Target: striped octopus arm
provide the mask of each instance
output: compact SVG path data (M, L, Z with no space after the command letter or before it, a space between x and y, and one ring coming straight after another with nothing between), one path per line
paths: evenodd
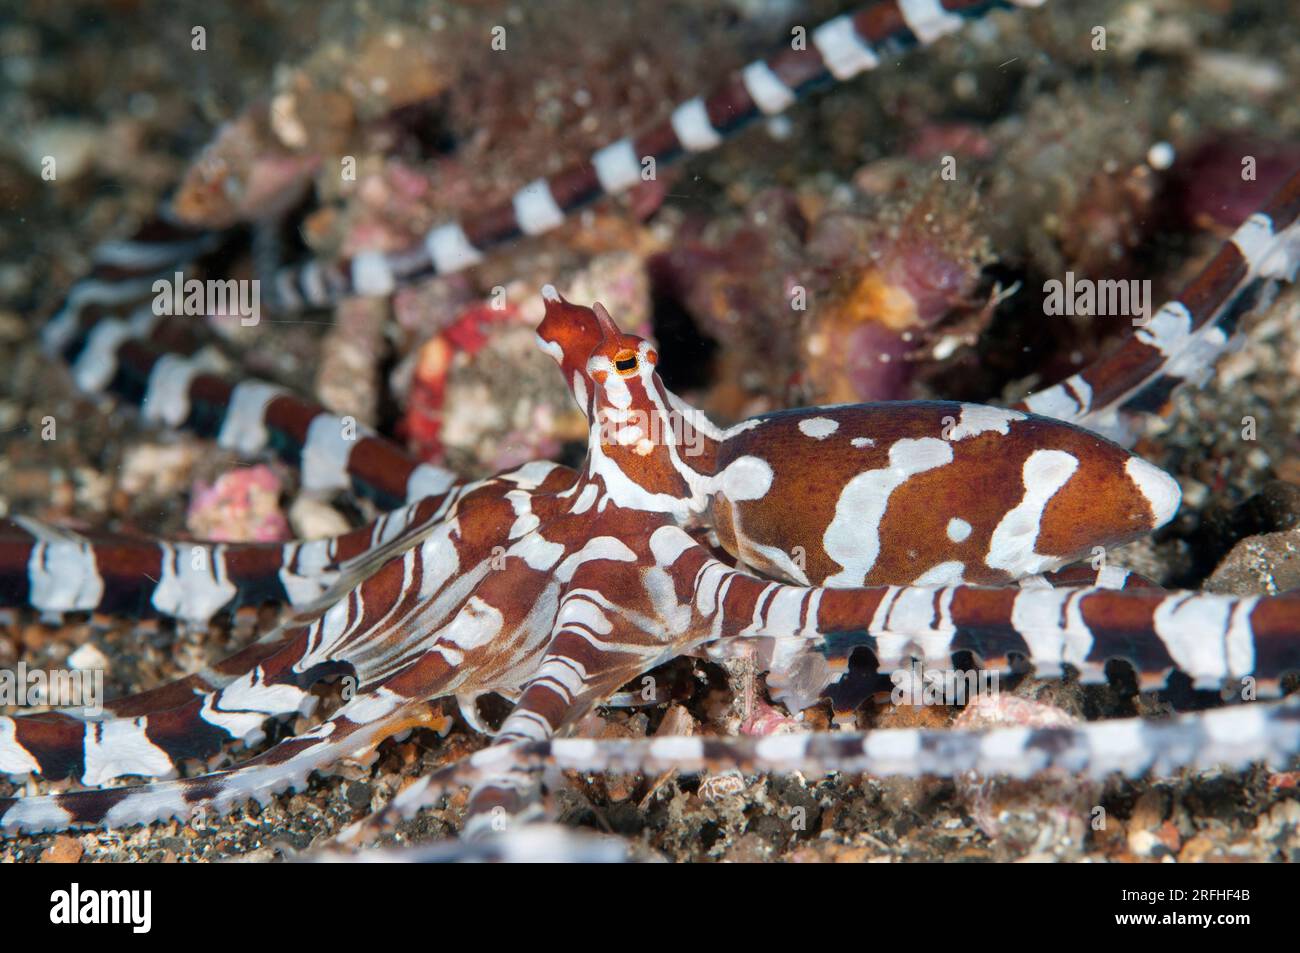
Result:
M85 784L98 785L127 776L164 777L178 771L181 760L215 754L228 742L258 743L267 719L311 712L317 698L308 689L326 678L351 677L356 698L375 698L383 685L422 700L441 694L465 676L464 657L441 639L475 608L474 589L489 572L491 558L464 565L484 554L461 540L457 518L444 521L418 545L389 560L306 625L291 628L261 642L218 667L217 672L107 705L108 718L86 718L63 712L0 719L0 772L20 776L31 772L46 777L76 776ZM487 489L478 500L510 508ZM19 818L29 817L19 798L12 806ZM276 759L258 761L270 772ZM501 514L493 508L489 520Z
M1300 751L1300 701L1293 697L1281 701L1246 704L1159 720L1136 718L1114 719L1060 727L1001 727L982 729L882 729L860 732L825 732L746 737L678 736L637 739L560 738L516 743L508 748L483 750L428 777L425 793L471 785L509 765L516 771L641 772L653 776L672 770L690 774L736 769L749 773L800 773L817 776L838 772L876 776L957 777L970 773L1026 778L1052 770L1099 779L1115 774L1131 777L1172 775L1184 769L1243 768L1256 761L1280 765Z
M0 607L31 607L54 619L68 612L93 612L121 618L167 617L202 625L221 613L274 602L307 612L355 584L365 572L420 540L450 508L467 484L461 484L438 496L425 497L383 515L367 525L338 536L278 543L216 543L69 531L22 516L0 521Z
M1202 385L1226 347L1239 318L1257 306L1277 281L1294 281L1300 264L1300 173L1298 169L1263 209L1248 218L1175 299L1164 304L1113 353L1055 385L1031 395L1014 407L1079 424L1125 442L1132 437L1131 417L1136 414L1159 411L1166 406L1174 389L1184 382Z
M548 177L538 178L519 188L508 202L462 220L439 223L415 246L389 252L372 251L333 261L313 260L284 268L276 275L275 288L278 303L285 311L327 306L348 295L386 296L402 286L478 265L494 247L521 237L541 235L561 225L572 212L604 197L618 194L642 181L643 161L663 163L714 149L751 121L782 113L804 93L834 82L845 82L892 59L898 51L929 45L996 8L1039 7L1046 0L881 0L842 14L810 30L805 46L786 45L768 58L757 60L728 77L713 92L679 103L667 120L596 150L592 155Z

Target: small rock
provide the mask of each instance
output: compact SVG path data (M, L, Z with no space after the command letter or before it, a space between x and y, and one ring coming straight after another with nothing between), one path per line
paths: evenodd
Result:
M71 121L49 121L32 130L21 140L22 154L30 170L38 176L47 171L49 161L53 160L54 181L60 182L76 178L93 164L100 133L98 128L88 123Z
M1164 846L1168 849L1171 854L1176 854L1181 846L1181 837L1176 825L1172 821L1166 820L1156 832L1156 836Z
M345 796L348 803L354 810L367 810L370 805L373 793L372 786L366 782L355 782L348 785Z
M62 835L55 838L51 843L41 854L41 863L78 863L84 852L79 839L71 836Z
M1081 851L1091 812L1100 800L1100 785L1079 778L1058 774L1046 775L1030 780L1015 780L969 774L958 779L956 785L973 819L985 834L1014 850L1050 854L1059 858L1061 851L1070 856ZM1060 727L1078 723L1069 713L1053 705L1011 695L978 695L955 720L954 727L969 729L1012 726L1027 727Z
M743 721L740 727L740 733L749 736L764 737L775 734L786 734L802 732L806 730L797 718L793 718L766 703L763 699L756 697L753 702L752 709L748 718Z
M290 815L296 816L316 810L316 805L308 798L300 794L295 794L289 800L287 806L287 810Z
M1269 787L1276 790L1293 790L1300 787L1300 772L1277 772L1269 775L1267 782Z
M1129 827L1133 830L1144 830L1153 831L1165 821L1169 811L1169 798L1166 792L1158 789L1152 789L1146 791L1139 797L1132 810L1129 820Z
M173 444L146 444L132 447L124 455L118 480L118 488L129 497L147 496L170 497L178 495L185 489L197 459L198 445L187 441Z
M81 646L68 657L67 662L70 668L80 671L106 671L110 666L110 661L100 649L93 643L87 643Z
M1178 856L1179 863L1197 863L1206 861L1216 850L1216 844L1212 838L1202 835L1198 835L1185 842Z
M1300 587L1300 528L1263 534L1247 538L1238 543L1221 562L1204 586L1205 591L1237 595L1275 594Z
M295 536L302 539L318 539L343 535L351 528L346 518L329 504L306 496L298 496L289 509L288 518Z
M1129 832L1128 845L1131 852L1138 857L1148 858L1162 855L1168 850L1154 832L1147 830L1134 830Z
M1260 838L1271 839L1285 833L1287 829L1300 830L1300 801L1294 800L1285 800L1274 805L1270 811L1258 819L1256 826L1256 833Z
M743 776L739 772L725 771L717 774L708 774L701 781L699 787L700 798L712 803L740 794L744 789L745 785Z

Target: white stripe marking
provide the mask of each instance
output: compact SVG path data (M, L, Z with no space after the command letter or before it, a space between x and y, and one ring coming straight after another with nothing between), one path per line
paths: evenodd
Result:
M607 193L614 194L639 182L641 177L641 165L630 138L623 138L596 151L592 156L592 163L596 170L601 186Z
M57 804L53 796L31 796L17 799L5 814L0 822L5 830L24 830L32 832L51 831L66 829L72 822L72 814Z
M81 611L94 609L101 601L105 586L98 572L94 550L86 541L75 538L59 538L50 534L47 541L38 542L34 547L28 561L28 570L30 593L28 601L33 607L46 612Z
M407 501L415 501L423 498L442 495L456 483L457 477L452 471L430 464L420 464L413 470L408 478L406 489Z
M683 147L691 151L704 151L717 147L722 141L722 137L710 123L703 98L695 97L679 105L672 114L671 121L672 127Z
M664 567L672 566L683 554L697 545L692 537L677 526L663 526L653 531L649 542L651 551L657 564Z
M231 449L245 456L254 455L266 447L268 437L264 416L270 402L286 393L284 389L263 381L252 380L239 383L234 389L217 440L218 445L225 449Z
M1080 601L1088 591L1033 587L1020 590L1014 599L1011 620L1012 625L1025 641L1039 677L1058 677L1063 662L1082 669L1093 644L1093 637L1082 615Z
M1230 617L1226 639L1226 651L1229 676L1236 678L1241 678L1251 673L1255 666L1255 651L1253 630L1250 623L1250 617L1260 600L1259 595L1239 600Z
M526 235L538 235L559 226L564 221L564 214L553 196L548 181L544 178L539 178L517 190L513 197L512 202L519 227Z
M1040 554L1035 550L1046 506L1050 501L1068 482L1078 468L1079 462L1072 454L1057 450L1035 450L1025 461L1022 472L1022 481L1025 492L1020 503L1006 513L993 532L985 562L990 568L1005 570L1015 576L1033 574L1056 568L1062 562L1059 557Z
M132 719L115 719L86 723L84 739L85 766L81 780L85 785L98 786L122 776L135 775L154 778L170 776L175 772L175 766L168 755L150 741L146 734L147 717Z
M922 45L927 45L944 36L961 28L963 22L961 17L944 9L938 0L898 0L899 9L910 30L915 34Z
M151 604L162 614L187 621L205 623L236 596L237 588L225 575L224 548L219 545L209 549L198 544L170 543L159 543L162 553L161 577L151 599Z
M102 391L111 381L117 369L117 351L123 341L131 337L131 328L124 320L108 319L99 322L91 332L85 346L73 365L72 371L75 383L80 390L90 393Z
M914 475L946 465L954 459L950 442L934 438L904 439L895 442L889 449L889 466L855 475L844 487L836 503L835 514L823 535L823 547L827 555L843 568L827 577L823 584L829 587L862 586L866 576L875 564L880 552L880 527L888 508L890 495Z
M449 274L479 264L483 259L483 255L472 244L459 223L449 223L432 228L425 238L426 249L439 274Z
M180 427L190 414L189 388L194 377L201 371L197 362L170 353L164 355L156 362L151 370L144 400L141 409L145 419L154 422L161 422L173 427Z
M1025 397L1024 403L1032 413L1065 421L1077 419L1080 413L1078 400L1062 385L1058 384Z
M40 766L33 756L17 741L15 724L12 718L0 716L0 774L19 776L40 772Z
M1162 600L1154 614L1154 627L1179 669L1193 678L1194 686L1199 689L1216 689L1228 674L1227 638L1232 600L1220 596L1189 594L1177 594Z
M169 265L177 265L192 259L214 245L217 235L206 235L192 240L157 242L126 240L106 241L96 248L93 254L93 261L97 264L138 271L157 270Z
M1177 481L1165 472L1135 455L1127 460L1125 466L1126 474L1149 504L1152 510L1154 522L1151 528L1159 528L1168 522L1177 511L1181 500L1181 488Z
M395 279L385 253L377 251L366 251L358 254L352 259L351 268L353 291L359 295L370 296L383 296L391 293L395 286Z
M1145 326L1141 327L1136 333L1138 340L1147 345L1156 349L1166 358L1174 356L1186 345L1192 326L1192 316L1188 308L1180 301L1174 300L1163 305Z
M100 281L88 279L76 283L68 294L63 307L41 330L42 345L49 352L61 350L79 329L77 319L81 309L90 304L114 305L148 294L154 283L149 277L120 281Z
M308 300L312 305L321 306L328 304L330 297L328 290L325 284L321 262L313 260L304 267L301 273L301 287Z
M760 60L750 64L742 70L741 77L747 92L761 111L767 115L776 115L788 108L796 99L795 95L790 89L765 62Z
M848 80L862 71L876 68L879 62L873 51L859 36L850 16L842 15L823 24L812 32L813 42L832 75L839 80Z
M957 441L991 431L1003 435L1008 435L1011 423L1024 420L1026 416L1022 412L979 404L963 403L961 407L961 416L948 436L950 440Z
M343 420L331 414L323 413L313 418L309 424L301 456L302 489L309 491L323 491L349 488L351 483L348 471L348 462L358 440L367 435L365 430L354 425L351 429L353 435L350 439L346 434Z
M1258 274L1263 260L1273 243L1275 236L1271 219L1266 214L1254 213L1244 223L1235 230L1230 239L1245 260L1248 269L1251 274Z

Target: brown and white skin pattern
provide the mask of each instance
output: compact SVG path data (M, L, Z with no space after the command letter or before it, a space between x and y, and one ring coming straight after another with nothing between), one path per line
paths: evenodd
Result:
M718 428L661 385L651 344L619 333L604 312L567 304L550 291L541 336L591 423L588 460L580 473L543 462L473 484L417 462L373 433L343 443L340 420L263 382L227 383L210 374L192 348L168 354L150 317L129 311L149 276L209 251L218 240L164 221L163 231L106 253L95 277L78 285L45 336L86 390L119 393L161 424L189 427L247 456L278 448L318 490L348 489L392 506L408 499L423 509L324 549L290 548L242 573L252 548L207 549L209 578L174 569L173 596L161 600L108 571L95 542L24 522L5 526L0 572L19 600L48 612L100 609L197 619L247 598L279 598L250 582L289 567L307 607L235 657L176 683L109 704L97 722L69 712L0 719L0 772L105 784L124 777L168 778L184 760L208 758L233 742L257 743L267 720L310 709L316 682L348 675L358 692L326 722L228 770L191 778L0 802L0 824L11 831L142 823L206 807L221 810L303 784L309 774L414 726L433 724L430 700L495 692L517 701L494 747L407 791L400 806L410 810L450 783L473 783L470 830L486 831L527 806L542 766L699 766L921 773L1059 766L1098 773L1287 757L1300 749L1294 702L1239 706L1162 725L1127 719L1056 732L896 732L744 741L664 738L634 745L558 737L625 682L684 651L768 648L774 660L867 647L887 672L916 655L936 663L964 651L999 669L1019 655L1050 676L1069 664L1091 681L1111 658L1127 660L1148 687L1178 669L1206 689L1254 676L1266 696L1300 663L1300 599L1293 595L1242 598L1124 586L1103 574L1083 585L1051 585L1042 574L1093 548L1130 538L1167 520L1178 503L1174 484L1138 458L1066 424L976 405L819 408ZM1116 353L1020 409L1092 424L1202 367L1217 347L1214 332L1259 289L1296 273L1299 173L1177 300ZM798 90L828 73L842 79L873 66L891 42L932 42L991 4L933 0L886 0L812 30L809 52L783 51L631 144L656 157L711 147L736 120L781 109ZM608 193L630 151L622 146L582 169L524 189L510 208L461 227L487 244L550 227L596 182ZM306 297L382 291L430 270L371 255L300 274ZM108 552L164 564L180 545L110 541ZM432 263L472 264L453 229L426 243ZM703 530L729 541L742 564L720 561L690 533Z
M1113 354L1061 382L1029 396L1016 407L1074 422L1125 439L1133 429L1126 416L1156 410L1166 403L1173 389L1184 380L1201 385L1228 343L1232 325L1242 310L1249 310L1273 281L1294 281L1300 262L1300 172L1296 171L1264 208L1248 218L1180 294L1164 305Z
M429 700L494 692L517 700L492 754L475 756L470 832L489 832L529 804L535 773L518 755L562 732L627 681L684 651L766 641L832 646L840 639L871 647L887 672L914 654L935 662L967 650L996 668L1021 655L1049 676L1068 663L1095 680L1112 657L1126 659L1148 681L1180 669L1205 688L1253 675L1268 693L1283 673L1300 665L1300 598L1238 598L1141 588L918 586L817 587L778 582L719 561L682 527L704 516L724 488L753 487L758 456L730 453L730 442L758 427L721 432L712 466L691 463L671 421L679 406L654 373L657 355L649 342L620 333L604 311L575 308L548 291L543 338L560 347L561 366L583 367L591 430L588 459L580 473L542 462L458 490L440 518L305 623L289 626L255 646L216 686L156 690L94 723L47 715L0 720L0 771L74 777L94 786L126 776L167 777L182 759L209 756L230 741L256 739L267 720L310 708L313 683L343 674L356 678L357 694L321 726L279 743L241 766L205 776L6 801L0 819L8 829L39 830L103 823L119 826L188 813L199 805L221 810L305 783L310 772L369 749L387 736L430 721ZM1291 709L1257 708L1260 756L1289 754L1291 734L1277 730ZM912 771L926 762L915 749L881 770ZM802 433L804 466L818 457L817 439ZM1055 424L1040 431L1048 442L1076 432ZM596 338L584 364L564 346L585 347ZM885 536L882 557L894 561L895 539ZM965 474L954 467L948 481L958 486ZM678 740L687 762L697 753Z
M302 468L304 490L323 493L346 489L387 509L449 491L459 480L451 471L420 461L391 442L273 384L253 378L232 382L212 372L201 355L171 353L149 340L159 322L171 327L177 322L163 322L146 310L128 321L112 318L90 323L82 332L61 340L54 352L70 363L77 386L89 393L110 393L139 407L146 420L175 428L185 427L247 457L273 447L285 462Z
M1116 773L1135 778L1148 773L1168 775L1187 768L1209 771L1225 765L1239 770L1259 761L1279 763L1278 754L1300 749L1300 705L1294 696L1273 705L1244 705L1163 720L1123 719L1052 728L960 730L910 729L770 735L766 737L668 737L641 739L557 739L545 742L522 742L505 749L486 749L407 788L393 803L405 811L437 792L482 781L509 764L521 772L551 768L567 771L659 774L673 770L689 773L729 770L820 775L836 772L907 776L958 777L972 773L1028 778L1046 770L1101 779Z
M464 488L464 483L445 494L424 497L381 516L369 524L336 537L278 543L217 543L146 538L99 533L75 533L23 517L0 521L0 608L28 606L53 619L72 611L141 618L166 617L203 625L219 613L274 602L305 611L326 596L331 588L367 571L434 525Z
M1129 542L1167 523L1181 499L1176 481L1132 454L1088 431L1042 417L980 405L945 402L900 402L794 411L769 416L725 441L717 461L723 469L744 456L753 460L744 479L721 487L710 513L723 546L744 563L789 581L832 586L998 584L1060 568L1092 552Z

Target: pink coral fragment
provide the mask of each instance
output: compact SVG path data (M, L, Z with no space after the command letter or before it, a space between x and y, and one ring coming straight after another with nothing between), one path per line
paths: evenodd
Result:
M186 518L187 529L198 538L221 542L277 542L290 538L288 523L279 506L281 482L266 464L235 469L223 474L211 485L196 480Z

